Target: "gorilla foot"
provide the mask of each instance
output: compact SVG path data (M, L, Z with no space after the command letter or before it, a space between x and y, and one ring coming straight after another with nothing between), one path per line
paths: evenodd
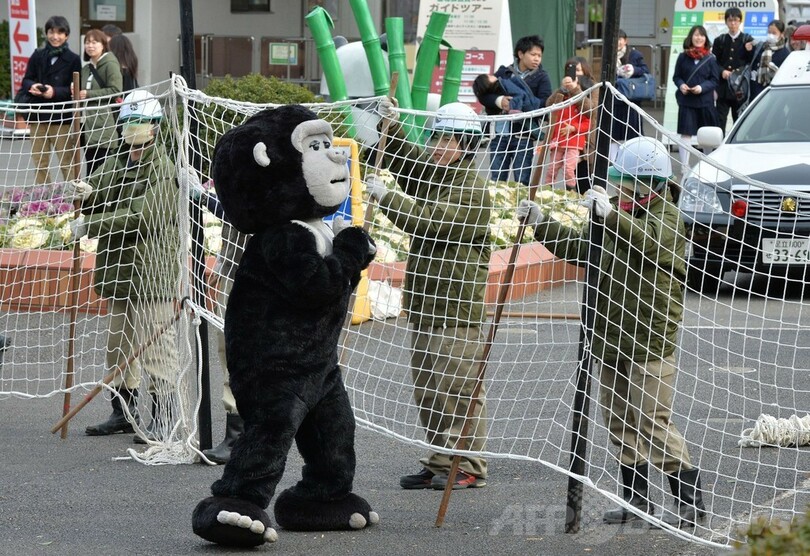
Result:
M276 522L285 529L299 531L353 530L364 529L367 525L379 523L379 515L373 511L367 501L353 493L349 493L346 497L338 500L320 500L303 497L294 487L281 492L275 504L274 511Z
M222 497L209 497L200 502L194 510L192 518L193 532L199 536L211 542L226 546L243 547L251 547L278 540L278 535L271 525L270 519L266 512L251 502L239 499Z

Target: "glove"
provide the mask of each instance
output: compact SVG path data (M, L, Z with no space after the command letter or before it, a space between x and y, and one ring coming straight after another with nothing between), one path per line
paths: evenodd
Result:
M385 119L398 120L398 114L394 109L398 104L397 100L392 97L385 97L379 101L378 107L378 111L381 117Z
M351 220L346 220L342 215L336 215L332 220L332 231L335 236L345 229L346 229L352 226Z
M93 190L92 186L83 181L79 179L77 179L70 182L73 189L73 200L82 202L86 200L92 194Z
M177 182L181 189L186 188L191 199L196 202L199 202L207 192L201 183L198 174L193 168L185 166L181 166L178 170Z
M389 191L385 184L380 177L375 174L368 174L365 181L366 186L366 190L371 198L378 202L382 200Z
M605 220L614 210L608 194L605 189L601 186L596 185L587 191L585 195L586 199L590 201L590 206L592 214Z
M517 208L516 212L518 219L522 221L527 225L534 226L542 223L546 218L544 214L537 203L527 200L521 200Z
M78 218L73 220L68 223L70 230L71 234L70 241L78 241L82 237L86 236L88 232L88 228L87 224L84 220L83 215Z

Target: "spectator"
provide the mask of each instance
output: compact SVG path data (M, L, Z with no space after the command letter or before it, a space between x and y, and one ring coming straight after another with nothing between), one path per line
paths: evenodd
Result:
M506 121L498 122L495 128L495 136L490 145L490 178L497 181L504 181L509 178L510 167L515 180L529 186L531 175L535 139L539 138L539 122L535 121L517 120L513 122ZM551 93L551 80L541 64L545 44L539 36L525 36L517 41L514 52L515 62L510 66L501 66L494 75L499 78L508 78L516 76L522 79L536 98L539 106L545 106L547 99ZM509 110L509 95L485 94L479 100L487 110Z
M112 24L106 24L100 29L106 36L108 41L114 37L122 35L123 33L122 29L116 25Z
M644 513L652 513L654 507L648 496L649 462L666 473L675 501L675 510L663 514L663 522L676 527L689 527L705 517L699 470L692 465L685 441L671 419L677 370L676 347L683 315L684 283L686 275L684 222L667 185L672 173L667 147L652 138L638 137L621 146L607 176L619 192L618 199L610 199L602 186L595 186L586 194L591 200L591 215L603 223L603 237L595 302L595 319L590 348L598 373L600 387L599 398L610 441L619 448L619 461L625 501ZM518 207L518 216L535 228L535 238L555 254L581 266L587 264L590 245L587 225L581 233L545 217L538 204L523 200ZM623 523L641 518L622 507L605 513L603 519L606 523Z
M684 145L690 144L692 136L696 134L698 129L703 126L718 126L717 113L714 109L714 92L717 88L719 80L719 69L714 56L710 51L711 43L703 26L695 25L690 30L683 44L683 51L678 56L673 72L673 81L677 88L675 95L678 106L677 132L681 135ZM686 168L689 164L689 151L682 146L679 150L681 164Z
M202 204L213 214L222 221L222 246L217 256L212 275L212 289L217 292L217 307L224 319L224 312L236 272L249 236L239 232L228 222L222 206L214 192L212 187L207 188L202 186L195 172L181 172L181 176L188 176L187 188L194 201ZM220 329L215 327L215 334L220 362L224 377L222 401L226 414L225 437L219 445L203 451L203 455L214 464L226 464L230 459L231 451L234 443L244 430L244 423L238 412L235 400L231 389L226 357L224 332Z
M609 112L611 117L609 131L611 140L609 152L609 160L614 160L620 144L643 134L642 120L638 111L638 103L632 101L630 105L611 96L611 103ZM641 52L629 46L626 33L619 29L617 42L618 46L616 62L617 66L616 75L620 78L626 78L641 77L650 72ZM617 78L617 86L622 93L627 94L620 86L621 82Z
M787 57L789 52L785 35L785 24L779 20L774 20L769 23L767 40L764 44L758 45L751 65L752 69L752 74L750 96L749 103L768 86L779 68Z
M92 29L85 34L85 49L84 60L90 62L82 68L81 78L84 85L78 96L79 99L99 99L88 102L82 126L82 145L85 149L88 175L92 174L103 162L110 152L117 149L118 141L115 118L109 106L112 101L108 98L101 98L121 93L123 84L120 66L115 56L108 51L105 35L100 30Z
M596 144L598 129L598 119L595 112L599 104L599 89L593 89L590 94L590 101L594 111L590 113L590 129L585 150L578 163L576 171L577 179L577 189L580 194L584 194L591 186L591 177L595 168ZM571 60L577 62L576 73L581 89L586 90L591 89L595 83L591 68L586 59L580 56L575 56Z
M798 51L805 50L807 42L803 40L797 40L793 38L793 35L797 29L797 24L789 24L785 29L785 35L787 44L790 51Z
M30 102L37 104L54 104L46 108L64 109L53 113L42 113L34 112L27 115L31 140L31 154L35 169L36 181L38 185L48 185L52 183L49 169L52 153L56 153L58 157L63 179L67 181L78 178L79 168L76 162L76 138L71 129L73 110L67 110L67 102L71 100L71 89L73 78L73 72L81 72L81 61L78 55L70 50L67 40L70 34L70 27L67 20L62 16L52 16L45 22L46 43L44 47L37 50L30 56L21 85L21 90L28 92L31 98Z
M172 321L174 310L172 301L177 297L179 274L177 255L180 245L177 223L178 203L174 167L157 136L162 115L161 103L146 91L138 90L127 95L121 110L124 143L129 147L119 154L108 157L96 171L87 177L87 183L75 181L76 198L82 200L82 217L70 223L75 240L86 235L98 238L94 279L96 293L106 299L110 319L106 358L107 369L111 370L126 360L164 325ZM137 402L142 370L149 376L148 390L152 403L152 422L146 428L145 439L137 435L134 440L139 443L167 437L172 415L171 406L176 377L180 367L174 327L169 327L111 382L118 393L112 398L113 412L105 422L87 427L86 435L99 436L134 430L123 410L122 401L134 419L138 419Z
M122 91L124 94L139 87L137 78L138 70L138 59L131 42L124 34L118 34L110 38L108 42L108 49L115 57L119 63L122 75Z
M742 13L738 7L732 7L725 10L724 17L728 32L720 35L716 38L712 50L719 69L721 78L717 92L716 110L717 116L717 124L725 131L730 110L734 122L738 119L740 106L747 99L738 99L734 91L729 87L728 80L733 70L748 64L752 60L753 54L754 38L750 35L741 31ZM711 44L707 37L707 44Z
M571 104L552 113L552 135L549 147L551 158L548 168L547 181L553 184L557 175L562 167L565 187L569 191L577 191L577 180L576 171L580 156L586 148L591 127L591 115L594 105L590 96L583 96L579 103ZM563 76L560 89L552 94L547 101L547 106L564 102L582 92L579 80L575 73L573 80L569 75ZM566 67L570 66L582 72L581 66L577 60L572 58L566 62Z
M429 150L406 142L401 126L395 124L392 138L385 147L387 163L399 186L390 189L375 175L366 176L367 190L385 215L411 238L404 288L408 317L411 327L411 370L420 422L431 445L452 450L457 446L470 403L475 404L469 436L464 438L466 449L477 453L485 448L486 412L483 387L477 399L472 399L484 351L481 327L486 315L485 298L491 244L488 227L491 203L486 183L478 176L473 159L482 135L480 122L472 109L461 103L450 103L438 108ZM432 450L421 462L423 469L416 474L403 476L399 484L403 489L445 488L453 456ZM480 456L461 456L460 467L453 488L474 488L486 486L487 462ZM380 114L387 119L397 118L391 100L380 101Z

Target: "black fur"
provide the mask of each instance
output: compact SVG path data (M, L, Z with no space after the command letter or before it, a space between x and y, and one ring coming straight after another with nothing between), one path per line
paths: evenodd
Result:
M216 190L230 222L240 231L252 233L238 268L225 315L226 354L232 390L246 429L236 442L221 479L212 484L213 497L202 501L192 517L194 532L212 542L234 546L251 546L257 535L217 523L216 515L221 509L242 508L254 519L262 519L284 470L288 452L294 440L305 462L300 483L279 497L275 509L276 521L288 528L302 530L348 530L351 514L361 514L368 523L372 522L370 504L351 492L355 469L354 419L338 364L338 341L352 291L373 257L369 252L370 236L360 228L348 228L333 238L332 253L324 257L317 250L315 237L308 228L290 221L313 219L335 211L336 207L319 207L309 193L301 169L302 156L292 145L289 137L298 124L317 116L302 106L287 106L261 112L225 134L215 148L213 172ZM253 146L262 140L272 162L265 168L253 159Z

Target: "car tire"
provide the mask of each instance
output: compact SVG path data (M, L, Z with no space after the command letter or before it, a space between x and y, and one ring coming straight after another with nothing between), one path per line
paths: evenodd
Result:
M717 264L701 262L698 264L689 264L687 272L687 286L698 293L707 294L714 294L718 291L723 275L722 266Z

